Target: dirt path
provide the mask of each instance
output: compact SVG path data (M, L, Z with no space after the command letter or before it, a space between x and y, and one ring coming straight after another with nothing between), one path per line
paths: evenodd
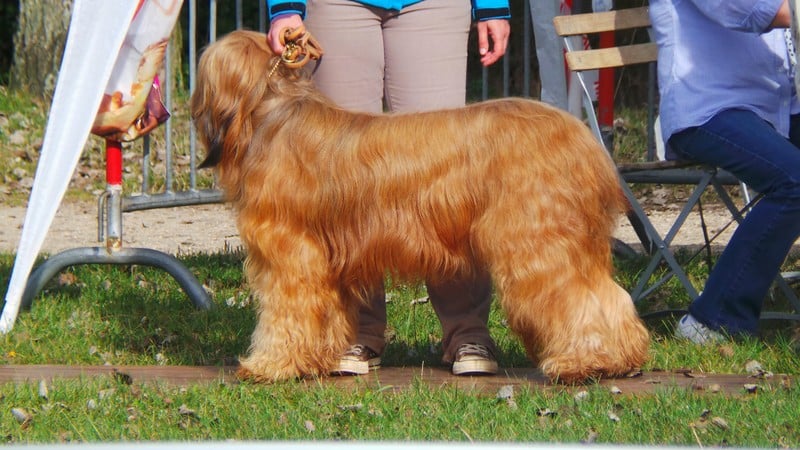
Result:
M231 211L223 205L217 204L137 211L123 214L123 246L149 248L173 254L209 253L238 248L241 244ZM97 203L79 203L65 202L59 208L43 245L42 252L52 254L71 248L97 246ZM17 249L26 212L26 207L0 206L0 223L6 224L0 229L0 251L12 252Z
M173 254L188 254L202 252L217 252L241 246L232 211L225 205L212 204L206 205L159 209L132 212L123 214L123 246L150 248ZM43 245L42 252L51 254L75 247L97 246L97 203L64 202L60 207ZM13 252L18 247L22 225L26 211L26 207L10 207L0 205L0 223L4 224L0 229L0 251ZM693 212L675 240L678 245L701 245L703 241L699 215ZM709 234L714 235L728 224L730 218L722 209L714 208L704 212ZM664 209L650 211L651 219L658 230L664 235L677 214L677 210ZM638 241L629 223L623 220L615 233L616 238L635 246ZM722 234L717 242L721 245L727 241L735 227L731 226Z

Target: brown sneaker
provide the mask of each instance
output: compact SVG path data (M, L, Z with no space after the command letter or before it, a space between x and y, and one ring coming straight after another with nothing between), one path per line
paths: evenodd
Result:
M369 373L370 369L378 369L381 363L381 359L379 355L367 346L360 344L353 344L344 353L340 359L338 368L332 373L344 375L361 375Z
M494 357L486 346L475 344L463 344L457 349L455 360L452 366L452 373L455 375L495 375L498 371L498 364Z

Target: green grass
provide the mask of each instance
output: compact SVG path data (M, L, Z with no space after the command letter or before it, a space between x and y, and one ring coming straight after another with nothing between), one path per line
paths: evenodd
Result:
M266 385L209 383L183 387L155 383L127 385L110 377L54 381L49 385L47 398L40 397L36 383L0 384L0 434L7 443L94 442L145 440L387 440L581 442L637 444L769 447L800 447L800 388L797 383L764 389L753 395L716 394L666 387L648 395L613 395L606 386L585 386L588 397L576 399L576 388L516 389L512 406L494 395L447 386L430 386L416 379L404 391L363 385L344 389L311 381ZM49 283L30 311L22 313L11 333L0 337L0 360L3 364L226 365L245 352L255 320L254 309L241 273L241 254L187 255L180 258L213 292L215 307L212 311L196 311L174 280L162 271L145 267L89 265L71 267ZM702 349L671 338L671 320L648 323L654 335L646 371L688 369L697 372L745 374L748 361L757 360L768 372L797 375L800 364L791 324L772 324L763 339L748 339ZM383 365L441 366L440 328L429 303L413 301L425 295L424 287L390 282L388 311L392 334ZM522 347L505 325L502 312L494 305L489 327L501 350L500 360L502 367L530 367ZM645 263L636 259L617 262L619 281L629 289L626 274ZM7 286L13 257L0 254L0 282ZM680 306L687 302L669 288L662 294ZM21 425L11 413L12 408L25 411L30 420ZM691 261L689 271L700 278L705 269ZM654 300L638 306L644 309L657 307Z
M602 389L589 389L589 395L580 400L567 390L542 391L523 389L515 393L515 405L451 387L433 388L418 382L402 393L364 389L341 390L327 386L298 387L290 382L271 386L225 385L179 389L155 385L140 387L117 384L109 380L92 379L77 383L53 383L46 400L39 397L36 385L21 385L3 389L3 404L22 405L33 417L27 427L5 420L0 429L13 442L74 442L162 440L302 440L481 441L575 443L579 442L762 447L795 447L799 444L796 418L800 410L797 387L740 398L666 390L645 397L619 396Z

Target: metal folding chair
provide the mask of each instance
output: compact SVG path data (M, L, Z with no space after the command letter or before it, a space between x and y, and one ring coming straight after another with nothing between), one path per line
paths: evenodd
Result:
M663 161L655 160L655 68L657 57L657 46L652 40L648 7L639 7L606 12L560 16L556 17L554 21L556 32L562 39L566 53L565 57L570 71L575 74L582 90L583 107L588 124L600 141L605 143L604 134L600 127L589 87L585 75L587 71L641 64L649 64L650 79L648 97L648 135L650 139L647 151L648 161L635 163L617 164L623 190L631 206L628 217L650 259L646 268L639 277L631 293L635 302L648 296L672 277L677 278L691 299L699 295L672 251L671 244L693 209L699 204L701 196L711 186L737 222L741 221L749 205L739 209L724 186L742 185L732 174L712 166L701 165L688 161ZM652 223L628 183L678 185L693 186L677 217L665 234L661 236ZM635 29L645 30L649 40L643 43L622 43L610 48L584 49L581 36ZM796 311L800 311L800 302L782 277L778 277L777 284ZM656 270L666 264L666 273L653 280ZM765 313L762 318L772 318L777 314ZM782 313L776 315L783 319L788 316Z

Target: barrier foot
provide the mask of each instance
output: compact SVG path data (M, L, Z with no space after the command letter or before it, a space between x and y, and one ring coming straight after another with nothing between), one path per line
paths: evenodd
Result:
M21 301L21 307L30 308L33 300L44 287L46 283L66 267L78 265L97 264L128 265L143 265L162 269L171 275L179 284L197 309L210 310L213 305L208 294L194 275L175 257L166 253L151 249L141 248L122 248L112 251L104 247L84 247L67 250L50 257L34 270L29 277Z

